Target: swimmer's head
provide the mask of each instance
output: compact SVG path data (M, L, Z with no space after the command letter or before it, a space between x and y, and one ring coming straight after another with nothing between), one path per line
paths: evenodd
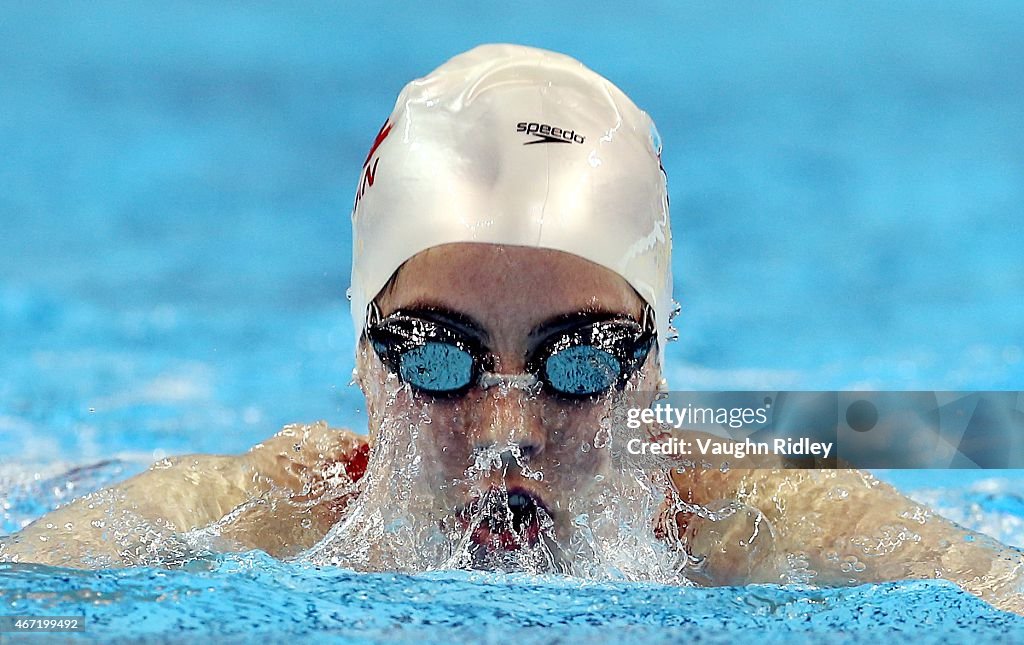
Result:
M352 314L357 340L362 335L370 303L401 265L421 251L448 243L475 242L550 249L575 255L620 275L652 307L657 328L657 355L662 365L672 309L671 247L666 180L660 162L661 142L652 120L615 86L571 57L540 49L514 45L484 45L452 58L427 76L409 83L400 94L395 107L375 139L360 175L353 212Z
M611 459L601 432L608 432L610 403L620 391L657 388L671 308L670 238L665 177L660 167L658 138L650 119L612 84L567 56L525 47L492 44L460 55L405 88L365 160L353 214L352 312L358 339L357 379L365 394L375 452L367 478L382 485L380 505L393 508L397 495L431 509L417 513L481 546L506 548L546 536L561 545L572 538L572 524L607 473Z

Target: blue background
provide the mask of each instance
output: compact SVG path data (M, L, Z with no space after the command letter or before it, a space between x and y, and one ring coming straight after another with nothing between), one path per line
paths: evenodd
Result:
M349 210L361 160L403 84L478 43L510 41L568 52L612 80L652 115L661 130L674 214L676 297L685 305L666 371L675 389L887 389L1024 389L1024 98L1024 12L1018 2L840 2L583 4L411 3L4 3L0 15L0 460L32 462L242 450L289 422L321 419L362 430L361 395L349 382L353 349L345 293L350 261Z

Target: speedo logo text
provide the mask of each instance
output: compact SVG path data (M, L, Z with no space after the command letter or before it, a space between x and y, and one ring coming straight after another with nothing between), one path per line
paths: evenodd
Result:
M574 129L566 129L536 122L519 122L516 126L516 131L522 133L533 136L538 138L524 142L524 145L528 145L544 143L574 143L583 144L585 140L585 136L576 132Z

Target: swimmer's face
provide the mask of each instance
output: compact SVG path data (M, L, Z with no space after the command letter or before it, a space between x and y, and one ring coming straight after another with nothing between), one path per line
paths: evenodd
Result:
M457 398L435 398L401 386L396 394L376 384L396 381L363 339L357 376L366 396L374 441L384 419L415 419L429 416L430 423L420 424L419 439L429 446L430 462L423 465L444 485L437 486L437 505L465 523L475 542L503 543L506 548L523 536L534 537L537 530L516 522L521 519L528 523L538 508L554 521L547 529L558 538L566 534L571 503L586 496L608 466L608 451L592 448L603 418L608 414L608 398L570 400L522 387L475 387ZM551 336L549 327L567 315L583 312L625 316L641 321L644 303L630 285L618 274L568 253L523 247L461 243L437 247L418 254L404 264L391 284L376 300L384 317L398 310L433 309L451 313L468 320L483 333L482 343L494 358L493 372L504 374L524 374L528 355ZM653 350L633 382L645 381L649 390L660 379ZM489 507L508 516L521 532L510 536L504 523L478 523Z

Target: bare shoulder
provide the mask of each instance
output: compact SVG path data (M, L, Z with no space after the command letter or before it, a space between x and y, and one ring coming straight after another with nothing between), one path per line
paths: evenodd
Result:
M277 557L285 557L310 547L343 517L348 504L358 493L358 483L365 473L369 457L370 444L367 437L344 429L334 428L322 421L310 424L291 424L252 448L239 458L245 465L257 487L257 500L247 505L244 512L234 514L220 523L219 529L222 534L249 548L259 548Z
M316 453L320 458L355 449L367 443L367 437L343 428L332 427L323 420L308 424L289 424L267 439L253 446L250 452L265 451L288 453Z
M324 420L309 424L289 424L272 436L252 447L245 457L252 460L257 469L268 475L283 474L282 470L293 471L341 465L351 479L358 480L365 471L370 445L367 437L342 428L331 427Z

